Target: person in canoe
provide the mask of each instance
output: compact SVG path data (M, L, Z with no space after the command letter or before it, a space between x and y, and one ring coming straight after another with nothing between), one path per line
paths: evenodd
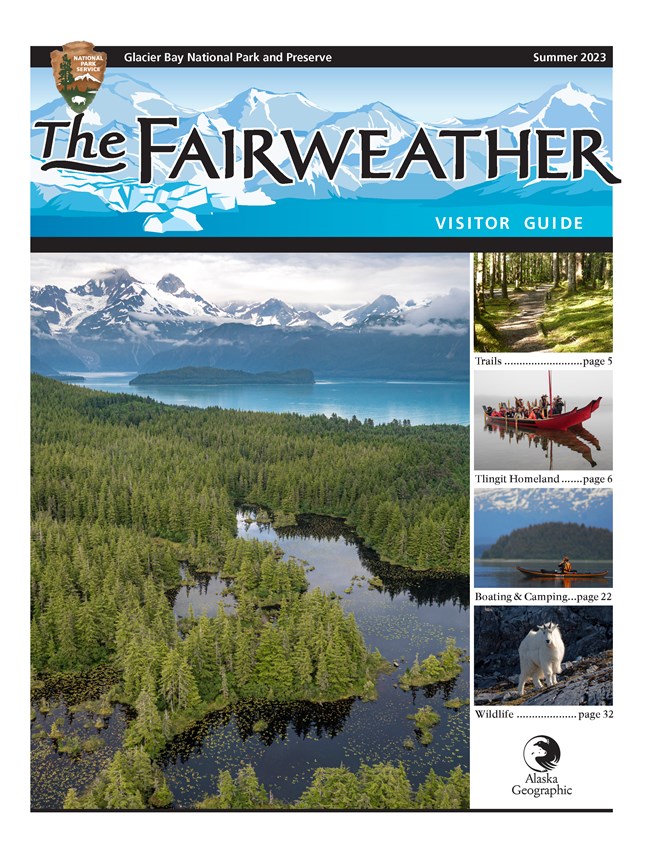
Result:
M558 395L553 399L553 403L552 414L555 415L561 415L564 408L565 404L564 400Z
M549 411L549 399L547 394L542 394L540 400L540 408L542 413L542 417L548 417Z
M572 567L572 565L567 555L565 555L562 560L558 565L558 566L562 571L563 574L575 573Z

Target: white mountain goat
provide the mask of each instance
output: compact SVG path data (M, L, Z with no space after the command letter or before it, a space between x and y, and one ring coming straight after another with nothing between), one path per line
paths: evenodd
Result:
M534 687L538 689L543 688L539 678L544 677L547 688L557 683L556 674L560 674L565 648L557 624L549 622L530 630L519 646L520 666L521 670L519 680L518 691L520 695L524 696L526 680L532 679Z

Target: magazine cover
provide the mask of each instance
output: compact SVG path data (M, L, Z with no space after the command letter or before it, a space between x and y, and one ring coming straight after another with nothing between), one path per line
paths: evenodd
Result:
M72 30L69 41L31 48L31 732L31 811L612 811L613 788L601 780L602 757L614 749L613 558L613 194L620 181L613 156L612 47L350 47L114 45Z

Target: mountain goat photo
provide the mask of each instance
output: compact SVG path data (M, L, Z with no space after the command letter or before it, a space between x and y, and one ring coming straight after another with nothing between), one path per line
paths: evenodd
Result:
M542 689L540 678L544 677L547 688L557 683L556 675L560 673L565 650L558 624L549 622L531 629L519 646L520 670L518 689L519 694L523 697L525 690L525 685L528 679L532 679L533 685L536 689Z
M611 705L613 701L613 640L612 607L596 605L585 606L475 606L474 623L474 700L476 705L530 705L534 706Z

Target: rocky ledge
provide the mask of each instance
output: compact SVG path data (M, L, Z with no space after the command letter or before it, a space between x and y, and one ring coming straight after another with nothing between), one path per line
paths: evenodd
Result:
M578 706L613 705L613 652L609 650L599 654L564 662L557 685L537 691L528 681L524 697L519 696L516 687L519 673L514 673L510 680L502 680L490 687L477 690L475 696L475 705L487 705Z

